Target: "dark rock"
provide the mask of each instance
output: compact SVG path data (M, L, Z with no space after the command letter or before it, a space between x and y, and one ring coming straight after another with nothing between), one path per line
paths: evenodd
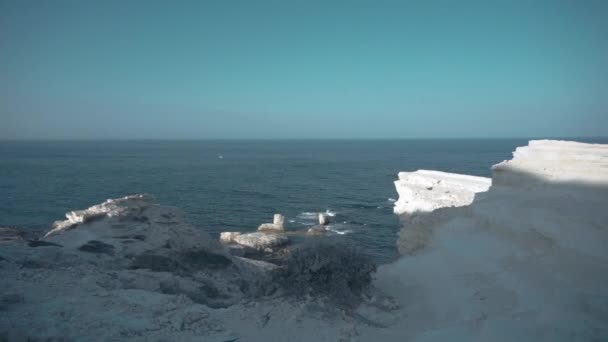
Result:
M232 264L232 260L228 257L224 255L209 252L201 249L202 250L187 251L181 255L181 266L190 270L196 270L211 269L213 270L224 269Z
M148 269L154 272L173 272L179 269L178 263L174 260L168 257L159 255L151 254L143 254L135 257L135 258L129 267L131 269Z
M114 255L115 246L99 241L95 240L90 240L92 241L89 241L85 244L79 247L78 250L85 252L92 253L105 254L110 255Z
M3 305L10 305L15 304L24 303L24 296L21 294L6 294L1 297L0 302Z
M359 252L354 246L341 240L327 239L328 240L310 241L292 250L284 261L284 267L275 273L275 281L283 287L285 293L300 296L324 297L332 301L339 307L350 307L357 304L371 284L371 277L376 268L372 260L367 256Z
M149 218L145 216L135 216L137 217L133 217L133 220L137 222L143 223L147 223L149 222Z
M25 260L21 262L21 267L24 268L30 268L34 269L47 268L48 266L48 264L37 260L27 259L25 259Z
M41 240L29 240L28 242L28 246L31 247L40 247L49 246L58 247L62 247L62 245L56 243L48 242Z
M209 298L219 298L224 299L229 298L228 296L224 294L217 288L211 284L207 283L203 283L200 288L201 291Z
M4 311L9 309L10 307L11 306L17 304L24 303L24 296L21 294L5 294L7 295L2 295L0 298L0 311ZM4 341L1 338L0 341Z
M230 297L220 292L218 289L207 284L205 284L199 288L199 291L195 292L191 292L185 291L185 295L189 297L193 302L205 305L209 307L214 309L223 308L229 307L231 303L227 301Z
M161 293L168 294L176 294L181 293L181 290L178 282L174 279L169 279L171 280L164 280L160 282L159 286Z
M141 241L145 241L146 240L146 236L142 234L134 234L132 235L125 235L117 236L114 238L121 239L133 239Z
M0 227L0 241L10 241L23 240L25 236L26 235L24 230L12 227Z

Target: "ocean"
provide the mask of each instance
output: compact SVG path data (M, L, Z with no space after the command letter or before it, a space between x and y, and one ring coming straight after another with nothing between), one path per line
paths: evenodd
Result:
M219 141L0 141L0 226L14 226L43 231L70 210L83 209L108 199L138 193L152 193L161 204L175 206L184 210L192 223L217 237L221 231L254 231L260 223L271 222L274 213L285 214L287 230L305 229L316 222L316 212L328 212L335 215L330 226L332 233L350 241L379 263L387 262L397 257L396 244L399 221L392 211L393 203L398 197L393 185L399 171L429 169L483 176L491 176L490 166L508 158L516 147L527 144L528 139L431 139L427 140L285 140L249 141L243 140ZM589 142L607 142L591 139L576 139Z

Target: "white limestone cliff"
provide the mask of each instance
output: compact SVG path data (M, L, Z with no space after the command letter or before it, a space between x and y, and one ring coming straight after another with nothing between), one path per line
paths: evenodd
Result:
M439 208L446 207L461 206L470 204L473 200L475 193L487 191L491 184L491 179L485 177L481 177L457 174L438 171L420 170L413 172L399 172L399 180L395 181L395 186L400 198L395 202L394 211L397 214L404 214L427 213Z
M608 145L555 141L531 141L529 145L517 149L512 160L497 164L493 169L492 187L482 196L477 196L469 206L454 207L438 192L435 204L431 193L425 196L422 209L435 208L430 213L412 216L400 208L404 225L400 235L399 247L404 256L395 263L381 267L377 276L377 286L396 298L402 310L391 329L374 333L374 337L389 341L407 340L420 341L579 341L608 340L608 192ZM401 176L398 188L407 186Z

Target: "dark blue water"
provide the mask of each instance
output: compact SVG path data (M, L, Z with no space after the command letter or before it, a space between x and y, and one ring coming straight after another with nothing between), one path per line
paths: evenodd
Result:
M182 208L193 223L214 234L224 231L254 231L260 223L271 221L274 213L287 214L288 229L302 229L315 221L304 213L330 210L337 213L332 229L343 234L344 239L352 239L362 250L383 262L395 257L398 222L392 211L392 200L397 198L393 183L400 170L432 169L490 177L490 165L510 158L515 147L527 144L527 139L496 140L419 140L287 141L118 141L0 142L0 224L45 229L55 220L62 219L65 211L85 208L111 198L136 193L152 193L161 203Z

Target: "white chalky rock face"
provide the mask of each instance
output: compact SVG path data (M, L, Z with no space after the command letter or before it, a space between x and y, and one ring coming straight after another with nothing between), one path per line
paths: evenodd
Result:
M537 140L539 141L530 141L529 145L524 147L518 147L513 154L513 159L499 163L493 166L494 175L493 179L496 184L520 188L529 185L530 180L536 180L540 183L553 182L573 182L590 185L608 185L608 144L590 144L568 141ZM530 179L519 177L520 174L533 175ZM522 178L528 181L522 183Z
M445 340L474 341L608 341L608 146L558 141L531 141L529 145L517 149L512 160L497 164L493 169L492 185L486 193L476 195L471 205L460 207L445 207L446 199L439 195L434 205L432 196L426 196L416 204L425 209L438 208L425 214L409 215L410 207L399 211L404 225L400 235L399 248L404 256L394 263L379 268L376 286L397 298L402 307L401 321L380 333L362 333L362 339L373 336L385 340L441 341Z
M394 210L395 214L413 214L419 212L430 212L438 208L447 207L461 206L470 204L475 196L475 193L487 191L491 184L490 178L450 173L438 171L420 170L413 172L399 172L399 180L394 182L400 199L395 203Z

